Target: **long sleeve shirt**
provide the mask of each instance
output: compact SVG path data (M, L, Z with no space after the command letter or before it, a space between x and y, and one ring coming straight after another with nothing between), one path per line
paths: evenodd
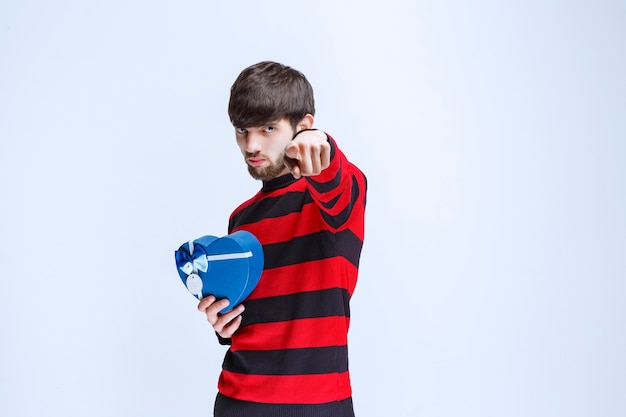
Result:
M297 179L289 174L264 182L261 190L252 198L235 209L229 220L229 233L244 229L254 234L264 247L265 265L259 284L246 300L242 324L230 340L221 340L231 345L225 357L218 385L223 406L232 410L223 416L256 415L254 410L265 409L267 415L328 416L353 416L348 361L347 335L350 322L350 300L356 285L360 257L364 236L364 215L367 185L365 175L343 155L330 135L331 152L330 166L319 175Z

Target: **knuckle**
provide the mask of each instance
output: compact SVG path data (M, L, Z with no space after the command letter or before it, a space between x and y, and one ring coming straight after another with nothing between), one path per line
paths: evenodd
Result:
M224 328L223 323L222 325L218 319L216 322L212 324L213 329L218 332L218 333L223 331Z

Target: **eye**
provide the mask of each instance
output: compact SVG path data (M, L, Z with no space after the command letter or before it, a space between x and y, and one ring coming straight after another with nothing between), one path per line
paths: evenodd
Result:
M239 127L237 127L236 130L237 133L240 134L246 134L248 132L247 129Z
M265 126L264 128L264 132L267 133L271 133L276 129L272 126Z

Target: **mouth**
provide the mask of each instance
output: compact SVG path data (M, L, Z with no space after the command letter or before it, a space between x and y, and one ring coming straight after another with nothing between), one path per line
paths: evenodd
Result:
M264 158L256 157L251 157L247 159L249 165L254 167L258 167L264 164L265 163L265 159Z

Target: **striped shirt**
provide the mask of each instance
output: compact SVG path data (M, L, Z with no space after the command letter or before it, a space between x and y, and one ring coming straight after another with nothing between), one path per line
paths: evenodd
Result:
M331 416L336 417L353 416L348 365L347 335L350 319L349 302L355 288L364 233L364 214L366 195L366 179L361 171L347 160L330 136L331 165L318 176L296 179L289 174L264 182L261 190L232 213L229 224L229 233L244 229L254 234L263 245L265 260L264 270L258 285L244 303L246 308L241 326L231 339L221 341L231 345L226 354L218 386L220 394L216 403L216 416Z

